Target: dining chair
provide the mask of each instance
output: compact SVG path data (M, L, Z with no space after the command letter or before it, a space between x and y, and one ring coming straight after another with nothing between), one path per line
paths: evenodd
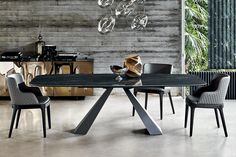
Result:
M43 130L43 136L45 139L46 135L46 122L45 111L47 108L47 112L49 129L51 128L50 103L50 98L42 95L40 89L37 87L32 87L26 86L26 85L21 74L19 73L15 73L17 74L12 74L7 77L7 81L9 93L10 95L11 103L13 110L9 133L9 138L11 137L14 124L16 115L17 113L17 118L15 127L17 130L21 112L22 109L41 109L42 116Z
M148 87L142 88L143 87L138 88L134 88L134 95L137 96L137 93L140 92L145 93L145 109L147 109L148 95L150 93L159 94L160 100L160 118L162 121L163 117L163 96L164 94L168 94L172 110L173 114L175 114L175 112L171 95L171 92L169 88L166 88L163 86L155 88L146 88ZM172 65L168 64L151 63L147 63L143 65L143 73L146 74L170 74L172 69ZM133 110L132 115L134 116L135 114L135 110L133 106Z
M218 109L220 114L225 135L227 137L228 135L223 111L224 103L225 98L230 80L230 76L222 73L218 73L220 74L215 75L213 79L211 81L209 85L200 88L196 90L193 95L191 95L187 96L186 100L185 119L184 127L186 128L187 126L188 114L189 106L191 110L190 123L190 136L191 138L193 132L194 116L195 108L205 108L214 109L217 125L218 129L220 126L218 116Z

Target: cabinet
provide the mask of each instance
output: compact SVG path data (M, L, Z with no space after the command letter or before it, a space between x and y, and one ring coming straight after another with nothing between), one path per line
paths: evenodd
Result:
M14 62L0 62L0 95L1 97L5 97L9 96L7 86L6 76L7 76L11 74L16 72L17 71L13 68L15 67L13 63Z
M74 62L74 68L75 66L74 72L77 73L86 74L91 73L89 74L93 73L93 66L91 66L91 63L84 61L80 61L82 62ZM72 91L72 96L76 96L76 94L82 95L86 96L93 95L93 88L73 88Z
M89 74L93 73L93 60L91 60L85 59L87 60L67 61L52 61L54 62L49 61L29 62L21 62L20 65L20 70L23 75L25 79L26 84L29 85L30 81L36 76L38 75L51 74L80 74L78 73L85 74ZM63 96L75 96L73 97L82 96L88 96L93 95L93 89L91 88L66 87L42 87L41 90L43 94L43 95L59 97ZM6 89L6 83L3 81L4 83L0 84L1 89ZM0 96L6 96L8 95L6 91L2 90L0 94L2 94ZM1 81L5 79L4 77L0 77L0 81ZM5 88L2 88L3 85Z
M2 74L0 74L0 96L8 96L7 83L4 75Z

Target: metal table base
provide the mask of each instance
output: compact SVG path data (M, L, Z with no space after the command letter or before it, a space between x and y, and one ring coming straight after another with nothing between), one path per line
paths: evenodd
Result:
M107 88L100 98L98 100L86 115L78 125L75 129L74 132L75 134L86 135L96 118L106 101L110 94L113 88ZM147 130L150 135L160 135L162 134L162 130L161 129L158 125L140 104L139 102L133 94L131 93L129 88L123 88L125 92L142 121L145 126Z

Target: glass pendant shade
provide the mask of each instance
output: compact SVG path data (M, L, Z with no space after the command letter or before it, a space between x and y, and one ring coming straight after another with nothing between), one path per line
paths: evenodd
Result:
M133 3L144 4L145 0L131 0L132 2Z
M136 30L142 30L146 27L148 20L148 19L147 15L143 14L142 14L135 16L135 17L132 22L131 27L131 29Z
M98 32L102 34L106 34L112 31L113 31L116 21L116 19L123 17L130 19L128 16L132 14L133 17L134 15L134 18L131 23L131 29L134 30L143 30L146 26L148 21L148 17L145 13L145 11L144 4L146 0L120 0L120 2L115 3L118 5L115 7L109 7L113 5L114 1L115 0L98 0L98 3L99 7L104 8L109 8L111 12L110 14L105 15L99 20L98 25Z
M104 34L106 34L110 32L114 29L116 19L115 21L115 18L111 15L107 15L103 16L100 20L98 24L98 29L99 33Z
M98 0L98 5L102 8L108 7L112 5L114 1L115 0Z
M132 1L121 1L117 6L115 10L115 15L118 16L126 16L130 14L135 10L135 6Z

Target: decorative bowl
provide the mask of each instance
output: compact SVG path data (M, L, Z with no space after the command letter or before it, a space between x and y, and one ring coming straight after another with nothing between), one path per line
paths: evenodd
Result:
M126 68L120 67L122 66L115 65L111 65L110 68L113 73L118 75L115 79L120 82L123 78L120 76L123 75L127 72L128 69Z

